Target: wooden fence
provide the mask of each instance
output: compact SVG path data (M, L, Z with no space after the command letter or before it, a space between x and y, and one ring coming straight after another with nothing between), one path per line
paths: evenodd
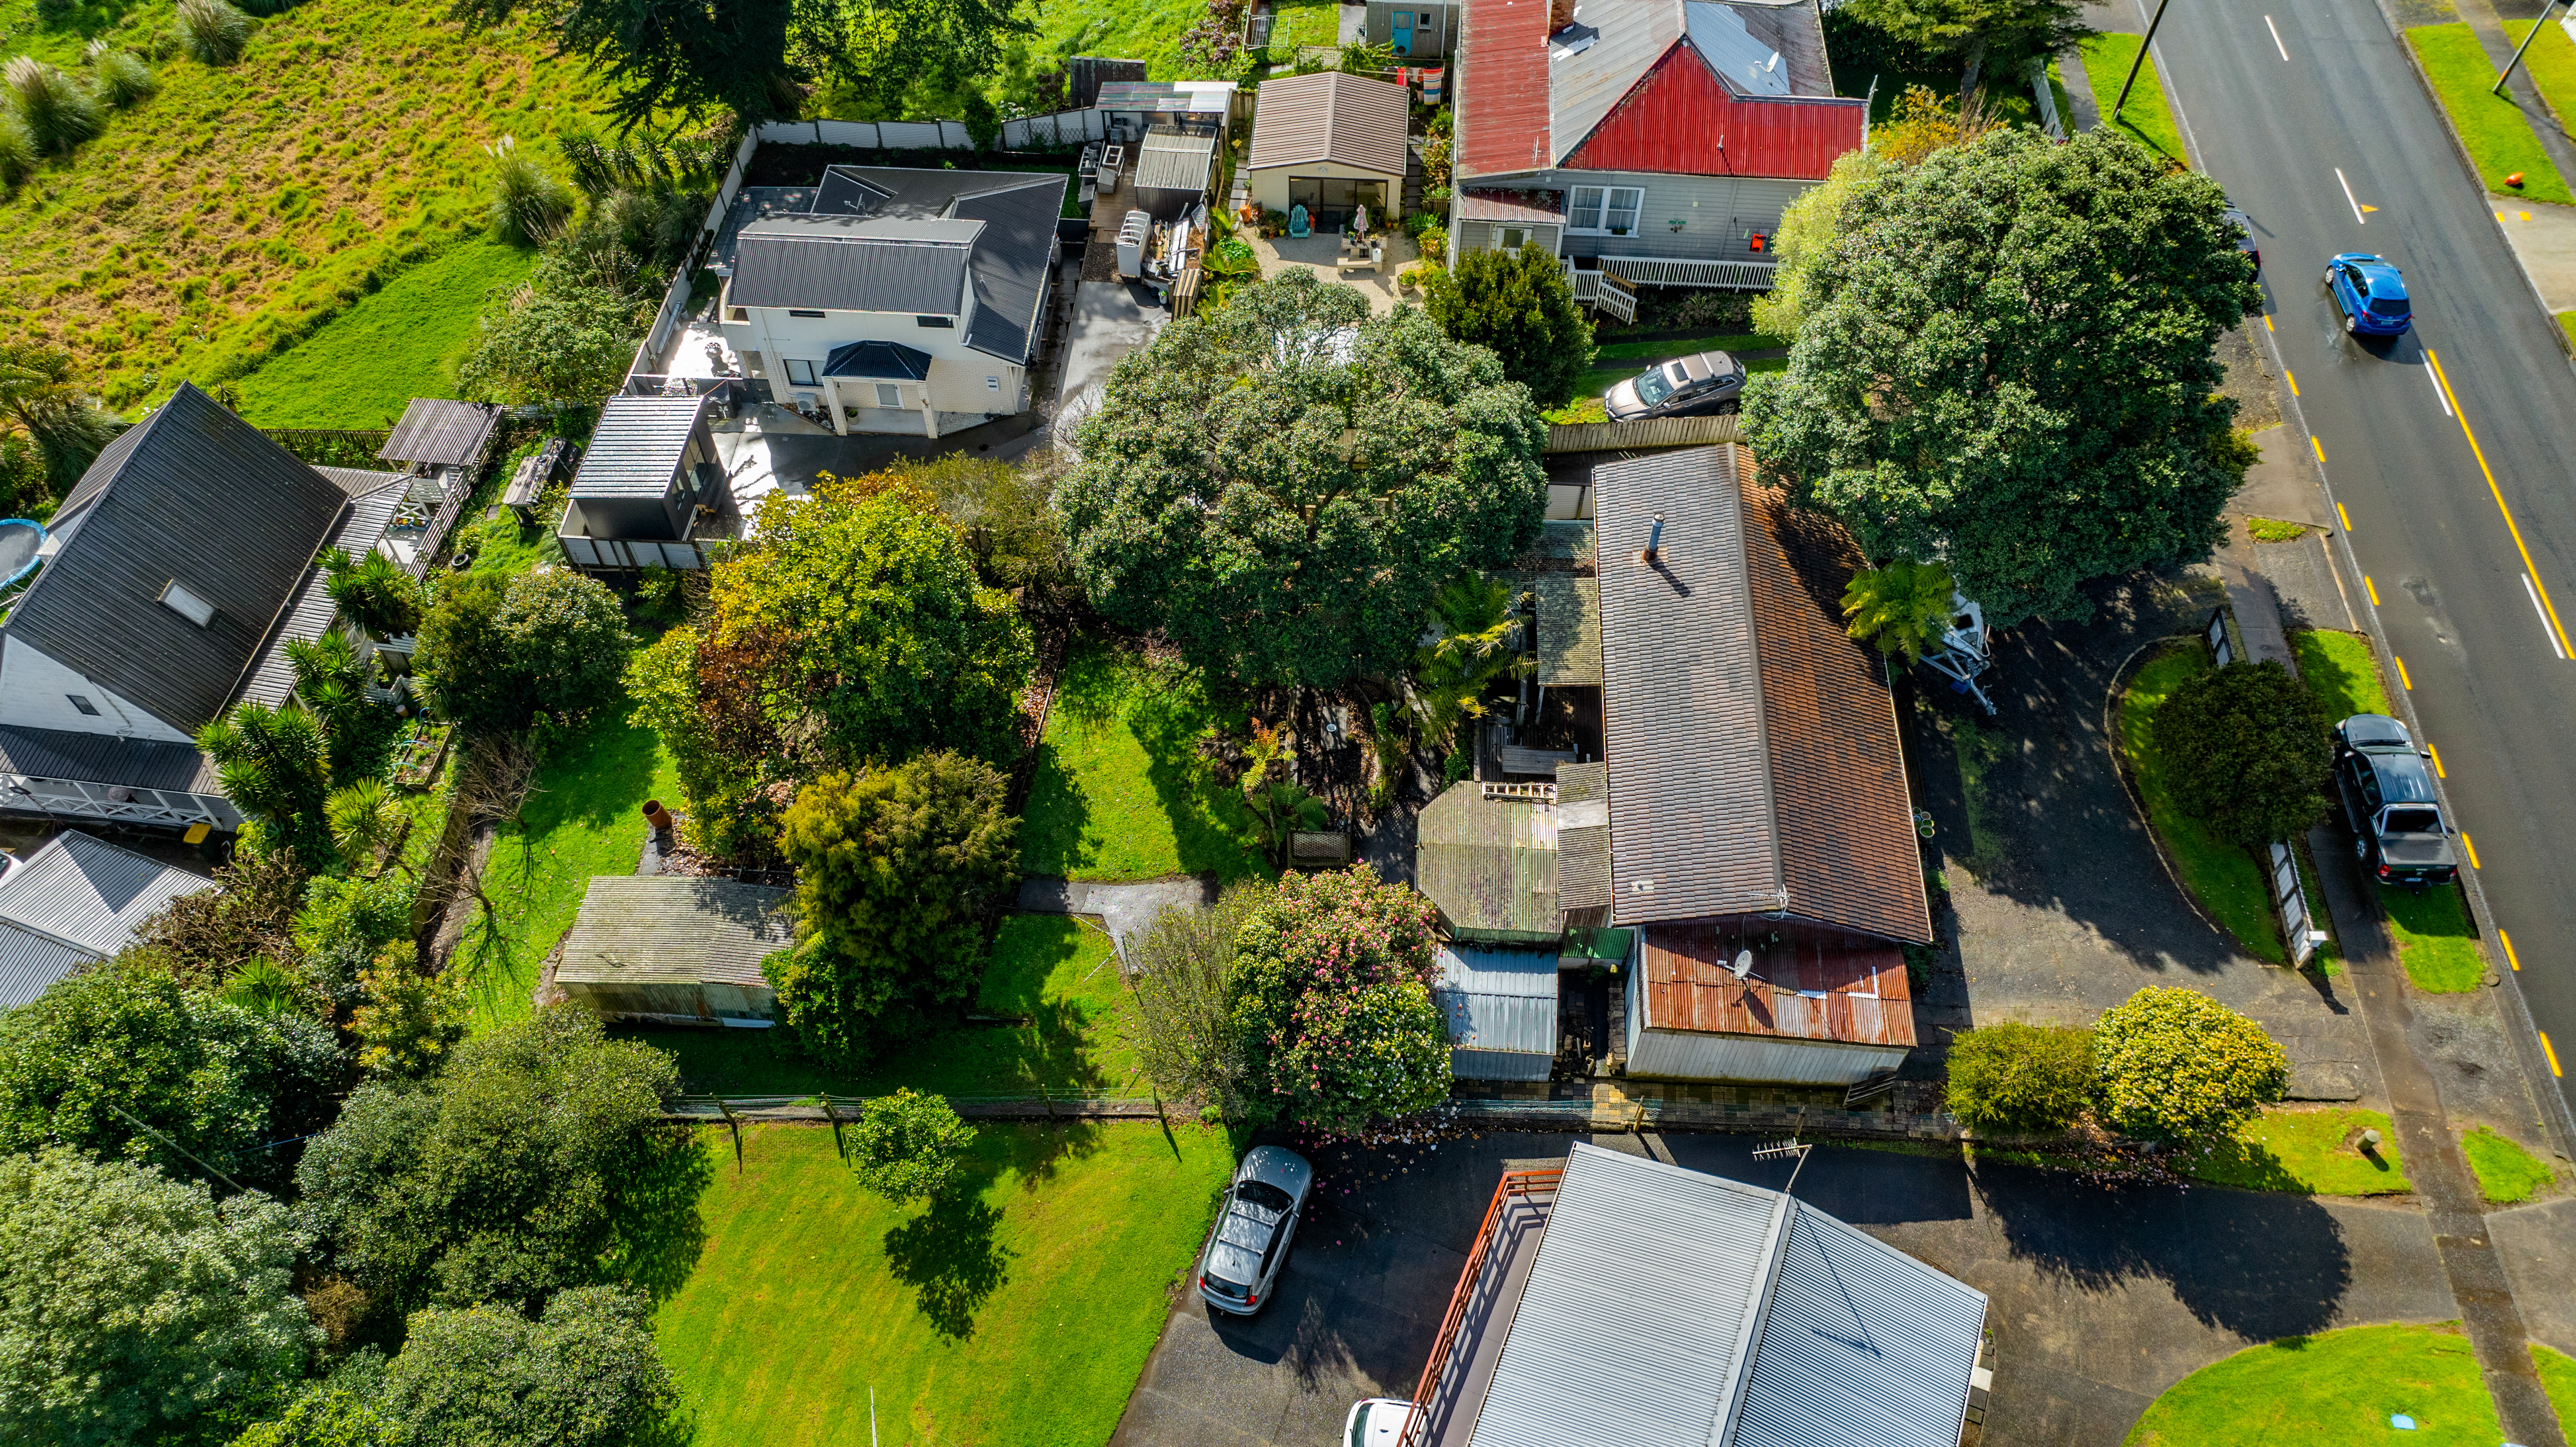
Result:
M1709 417L1652 419L1642 421L1551 425L1543 451L1552 454L1706 445L1741 441L1738 419L1733 415Z
M841 1126L858 1120L867 1098L826 1094L797 1096L691 1096L681 1098L662 1114L666 1122L724 1125L731 1132L739 1170L742 1158L741 1125L748 1123L820 1123L832 1126L837 1146L841 1145ZM951 1096L946 1099L959 1116L967 1120L1032 1121L1167 1120L1166 1109L1160 1100L1042 1093L1033 1097Z

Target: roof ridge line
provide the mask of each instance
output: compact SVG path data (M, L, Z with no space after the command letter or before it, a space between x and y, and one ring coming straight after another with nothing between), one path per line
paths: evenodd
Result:
M1767 1329L1768 1319L1787 1252L1788 1237L1800 1209L1800 1203L1785 1191L1778 1193L1765 1250L1765 1270L1753 1305L1739 1334L1736 1364L1724 1410L1712 1427L1708 1447L1733 1447L1751 1377Z
M1762 681L1763 649L1760 636L1759 615L1753 594L1752 555L1749 536L1750 510L1746 496L1747 480L1744 449L1737 443L1726 443L1732 480L1731 499L1736 512L1737 565L1744 584L1744 599L1747 612L1747 649L1752 666L1749 672L1756 740L1763 763L1759 774L1776 911L1787 912L1790 903L1781 846L1782 827L1776 788L1776 761L1772 752L1768 726L1769 699Z

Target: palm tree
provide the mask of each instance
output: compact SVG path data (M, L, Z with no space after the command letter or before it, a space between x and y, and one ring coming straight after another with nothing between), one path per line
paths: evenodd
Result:
M307 870L325 864L332 856L326 813L327 771L325 739L312 714L294 707L275 709L248 700L198 732L197 745L216 762L224 795L261 822L274 842L288 845Z
M417 631L422 610L420 583L382 554L371 551L358 559L341 549L330 549L322 558L328 592L342 615L377 641L409 635Z
M1517 648L1520 619L1514 609L1515 596L1509 586L1471 572L1458 575L1434 594L1432 622L1438 641L1416 651L1411 704L1429 737L1448 745L1462 721L1486 714L1481 695L1494 681L1530 671L1530 664Z
M327 798L324 814L342 858L355 866L367 866L370 877L381 873L390 861L378 863L401 829L402 817L397 801L379 778L362 778L334 790Z
M24 340L0 344L0 420L33 442L44 462L47 478L58 496L67 491L95 460L100 450L127 425L75 385L71 356L40 341Z
M1918 661L1949 627L1957 588L1947 567L1939 563L1914 563L1900 560L1854 575L1841 603L1851 638L1872 643L1885 655L1903 653L1910 662Z

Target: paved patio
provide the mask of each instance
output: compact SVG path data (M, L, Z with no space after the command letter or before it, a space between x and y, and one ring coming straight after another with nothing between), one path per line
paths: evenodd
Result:
M1353 286L1367 296L1372 314L1390 313L1399 300L1420 301L1420 292L1400 294L1395 279L1401 271L1419 258L1418 246L1400 233L1380 232L1376 234L1386 253L1382 268L1376 271L1341 272L1336 263L1341 250L1338 236L1322 232L1302 238L1280 237L1253 240L1265 279L1292 269L1310 270L1326 281L1339 281Z

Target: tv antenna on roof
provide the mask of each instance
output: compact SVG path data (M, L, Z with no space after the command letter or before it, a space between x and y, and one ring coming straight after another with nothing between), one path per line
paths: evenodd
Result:
M1766 1142L1752 1151L1755 1160L1774 1160L1785 1157L1793 1157L1796 1161L1789 1181L1782 1189L1784 1194L1793 1194L1795 1179L1812 1147L1793 1138Z

